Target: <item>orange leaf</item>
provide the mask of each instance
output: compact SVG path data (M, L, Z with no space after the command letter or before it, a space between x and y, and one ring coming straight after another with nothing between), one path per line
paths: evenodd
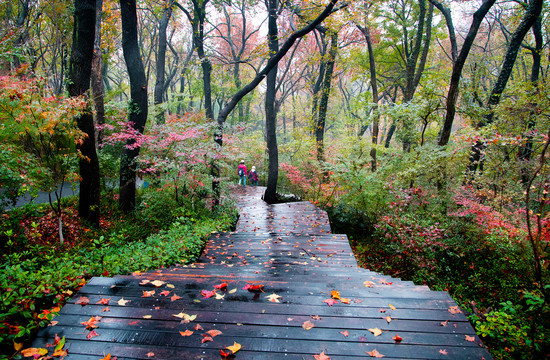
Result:
M385 355L380 354L375 348L374 350L369 352L367 350L366 353L372 357L381 358L381 357L385 357Z
M314 320L321 320L322 318L318 315L313 315L310 317Z
M194 328L195 331L203 330L203 328L200 324L196 324Z
M28 348L23 350L22 349L21 354L25 357L34 357L39 358L39 357L47 354L48 352L48 350L43 348Z
M381 335L383 331L378 328L368 328L370 329L366 329L368 330L372 333L373 333L375 337Z
M340 298L340 301L345 304L351 304L351 299L347 298Z
M447 353L446 349L441 349L440 348L439 353L444 355L448 355L448 351Z
M390 323L392 319L391 316L387 315L389 316L384 317L385 320L389 323Z
M154 295L155 294L155 290L150 290L152 291L143 291L143 293L142 297L150 297Z
M471 342L475 342L475 338L476 337L472 336L465 335L465 340Z
M392 339L396 342L401 342L403 340L400 336L396 334Z
M368 281L366 281L363 283L365 287L373 287L374 283L375 282Z
M213 341L213 338L207 335L203 334L203 340L202 338L201 343L205 343L211 341Z
M155 354L152 352L150 352L145 355L148 357L153 357Z
M313 355L313 357L317 360L330 360L330 357L324 354L324 350L323 352L317 355Z
M302 326L305 330L309 330L315 326L312 321L307 320L309 321L305 321Z
M206 332L213 338L216 336L221 335L222 333L221 331L217 330L210 330Z
M91 330L98 327L97 326L96 324L101 320L101 317L97 316L94 317L94 316L89 319L89 320L85 322L81 322L81 324L86 326L86 329Z
M449 307L448 311L452 314L462 313L462 312L459 307L460 306L453 306Z
M184 330L186 331L181 331L179 332L181 336L187 337L185 336L190 336L195 332L188 330Z
M335 290L331 291L331 297L334 299L340 299L340 295L339 291Z
M102 312L109 312L110 310L109 306L108 306L104 308L103 307Z
M109 353L103 358L99 360L111 360L111 354Z
M349 335L349 332L346 330L342 331L339 332L339 333L346 337L350 336Z
M181 299L181 297L175 294L171 297L171 301L173 302L179 299Z
M110 298L103 298L96 303L97 304L108 305L108 304L110 300Z
M160 291L159 295L164 296L168 296L170 293L170 291L166 290L165 290L161 292Z
M443 326L447 326L448 324L448 320L445 321L440 323L442 327Z

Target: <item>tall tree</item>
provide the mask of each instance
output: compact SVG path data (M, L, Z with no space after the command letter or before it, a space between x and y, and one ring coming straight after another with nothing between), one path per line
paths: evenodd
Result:
M85 95L89 89L95 37L96 0L75 0L74 26L72 50L69 65L69 77L71 81L68 86L68 91L71 96L80 96ZM99 163L96 150L95 137L95 129L91 109L89 105L86 110L76 118L80 130L86 134L84 141L78 146L81 156L79 163L80 177L81 175L79 202L79 216L99 227L100 178L99 173Z
M266 131L267 149L269 158L268 171L268 179L266 191L263 199L268 203L275 203L277 200L276 192L278 173L278 151L276 133L277 112L275 112L277 73L278 67L276 63L267 75L265 101L266 125ZM279 0L266 0L266 4L268 12L268 47L271 55L270 60L275 56L279 50L277 16Z
M156 79L154 91L154 103L157 107L156 112L157 110L156 119L157 123L161 124L165 122L165 113L159 106L164 102L165 82L165 67L166 61L167 39L167 27L172 14L172 9L174 5L174 0L166 0L164 5L163 14L159 22L158 49L156 59Z
M104 65L103 53L101 47L101 19L103 3L103 0L96 0L96 17L95 34L94 51L92 63L92 91L96 117L95 122L98 125L103 125L105 122L104 85L103 79L104 75L104 70L103 63ZM97 136L97 144L102 144L103 130L99 130L96 132Z
M544 0L530 0L529 6L527 7L520 23L512 35L502 64L498 78L492 89L486 105L488 112L477 125L481 127L491 124L494 120L494 109L499 103L502 95L509 79L512 73L519 49L526 34L536 22L541 13ZM481 141L477 141L471 148L469 170L474 173L479 165L483 163L483 153L485 146Z
M315 132L317 156L317 161L324 161L324 137L328 107L328 103L331 87L338 46L338 31L330 30L330 48L326 65L320 99L316 126L315 127Z
M482 4L479 8L473 15L473 19L468 33L465 39L459 54L455 56L456 50L456 36L454 32L454 27L451 15L450 10L435 0L430 0L444 15L447 25L452 46L452 58L453 64L452 73L446 103L446 115L444 124L439 137L438 146L445 146L449 140L456 111L456 103L458 99L460 80L463 68L479 29L483 20L490 9L497 0L483 0Z
M133 129L142 134L144 130L148 114L147 83L143 64L139 48L138 40L136 0L120 0L122 27L122 43L123 53L127 68L130 80L130 89L131 97L129 109L129 124ZM135 207L136 183L136 168L135 159L139 154L140 148L135 145L135 139L127 141L123 148L121 158L119 200L119 208L127 212L132 211Z

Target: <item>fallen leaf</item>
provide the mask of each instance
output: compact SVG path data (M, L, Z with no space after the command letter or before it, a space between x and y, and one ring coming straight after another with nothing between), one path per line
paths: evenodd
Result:
M102 312L109 312L110 310L109 306L108 306L104 308L103 307Z
M170 291L166 290L163 291L158 294L161 296L168 296L170 293Z
M127 303L132 301L130 300L126 300L122 298L117 302L118 304L118 305L122 306L126 306Z
M302 326L305 330L309 330L315 326L314 323L308 320L306 321L302 324Z
M145 355L148 357L153 357L155 355L154 352L150 352Z
M383 331L378 328L368 328L370 329L366 329L369 330L375 337L381 335Z
M245 290L249 290L247 291L254 292L263 291L264 285L260 284L256 285L247 284L241 289Z
M83 306L84 306L89 304L89 299L86 297L79 297L79 298L75 303L75 304L79 304Z
M54 349L54 352L61 350L62 350L65 345L66 341L66 339L64 335L61 339L56 335L54 344L56 345Z
M381 354L375 349L374 350L369 352L367 350L366 353L372 357L381 358L386 356Z
M133 321L131 322L130 322L127 324L132 326L137 324L139 322L137 321Z
M56 349L52 355L54 357L59 357L63 358L67 356L68 355L68 351L63 349L58 349L57 351Z
M338 301L334 299L330 298L331 299L326 299L322 301L325 303L326 303L330 306L331 306L336 303L338 303Z
M391 316L387 315L389 316L384 317L385 320L389 323L390 323L392 319Z
M394 283L392 282L387 282L387 281L383 279L379 281L381 282L379 283L386 285L391 285Z
M380 313L386 313L386 310L381 308L379 310Z
M160 280L155 280L149 283L156 287L159 287L165 284L165 282Z
M325 354L324 355L324 350L323 352L317 355L313 355L313 357L317 360L330 360L330 357Z
M173 302L179 299L181 299L181 297L175 294L171 297L171 301Z
M111 354L109 353L103 358L99 360L111 360Z
M195 331L203 330L203 328L200 324L196 324L194 328Z
M475 342L475 338L476 337L472 336L465 335L465 340L471 342Z
M363 283L365 287L373 287L373 286L375 283L371 281L366 281Z
M13 343L14 347L14 350L17 351L21 350L23 346L23 343L18 343L14 341Z
M318 315L313 315L310 317L314 320L321 320L322 318Z
M403 340L400 336L396 334L393 338L392 336L392 340L394 340L396 342L401 342Z
M214 330L210 330L206 332L213 338L217 336L222 334L222 332L218 330L212 329Z
M342 331L339 332L339 333L346 337L350 336L349 335L349 332L346 330Z
M173 289L176 287L172 284L167 284L166 286L169 288Z
M443 326L447 326L448 325L448 321L450 320L446 320L446 321L440 323L442 327Z
M449 307L448 311L452 314L462 313L462 312L459 307L460 306L453 306Z
M268 301L272 302L276 302L279 303L280 301L278 300L282 297L274 293L268 296L266 296L268 300Z
M151 297L155 294L155 290L150 290L152 291L143 291L142 297Z
M216 293L215 295L215 299L220 300L224 299L225 295L226 294L220 294Z
M215 289L222 290L222 291L227 289L228 284L226 283L220 283L222 284L214 285L214 287Z
M201 343L205 343L208 342L213 341L213 338L205 334L201 335L203 336L203 340L202 338Z
M108 304L110 300L110 298L103 298L99 300L96 304L108 305Z
M47 325L49 326L56 326L58 323L58 321L54 321L56 320L52 321L51 320L50 324Z
M390 309L392 310L396 310L396 307L391 304L389 304Z
M331 297L334 299L340 299L340 295L339 291L335 290L331 291Z
M231 290L230 289L229 294L232 294L236 292L237 290L237 288L235 288Z
M340 301L345 304L351 304L351 299L347 298L340 298Z
M234 342L234 344L230 346L228 346L225 348L231 350L233 354L237 353L240 349L241 351L241 344Z
M226 358L231 355L232 355L232 352L230 351L225 351L221 349L219 350L222 357Z
M440 348L439 353L444 355L448 355L448 351L447 353L446 349L441 349Z
M139 285L143 285L142 286L147 284L151 281L147 279L143 279L139 284Z
M28 348L23 350L22 349L21 354L25 357L33 357L37 358L41 356L46 355L48 352L48 350L44 348Z
M203 299L212 297L213 296L216 294L215 290L211 291L205 290L201 290L201 294L203 297Z
M146 319L151 319L152 317L152 315L144 315L143 318Z
M90 339L94 337L99 336L99 334L94 330L93 330L85 337L88 339Z
M86 329L91 330L92 330L98 327L96 324L100 321L102 317L98 316L92 316L89 320L85 322L81 322L81 324L86 326Z
M184 330L186 331L181 331L179 332L181 336L187 337L185 336L190 336L195 332L188 330Z

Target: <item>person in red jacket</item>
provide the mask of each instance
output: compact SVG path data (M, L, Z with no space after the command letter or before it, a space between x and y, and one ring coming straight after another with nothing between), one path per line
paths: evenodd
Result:
M243 161L242 159L239 166L238 165L239 184L240 185L246 186L247 170L244 159Z

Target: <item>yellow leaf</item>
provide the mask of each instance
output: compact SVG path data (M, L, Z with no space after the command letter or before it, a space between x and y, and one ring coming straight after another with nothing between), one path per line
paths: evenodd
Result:
M118 304L118 305L122 306L126 306L126 303L130 302L132 300L126 300L122 298L117 302Z
M234 354L238 352L241 348L241 345L239 343L233 342L235 343L231 346L229 346L225 347L233 352L233 354Z
M172 288L172 289L176 287L172 284L168 284L166 285L168 288Z
M390 309L392 310L396 310L396 308L391 304L389 304Z
M144 315L143 317L144 319L148 319L152 318L152 315Z
M373 287L374 283L370 281L365 281L364 284L365 287Z
M333 290L332 292L331 290L331 297L335 299L340 299L340 294L337 290Z
M368 328L370 329L366 329L369 330L375 337L381 335L383 331L378 328Z
M149 283L156 287L159 287L165 284L165 282L160 280L155 280Z
M222 300L220 299L224 299L225 295L226 294L222 294L224 295L216 293L215 295L215 299Z
M17 343L14 341L13 343L15 351L18 351L22 349L23 345L23 343Z
M237 288L235 288L231 290L230 289L229 294L232 294L236 292L237 290Z
M309 321L304 322L302 326L305 330L309 330L315 326L314 323L308 320Z

